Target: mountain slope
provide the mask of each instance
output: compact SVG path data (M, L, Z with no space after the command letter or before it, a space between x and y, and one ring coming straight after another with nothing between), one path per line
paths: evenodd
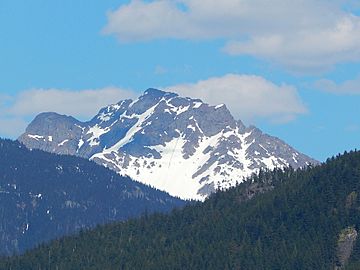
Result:
M77 157L52 154L36 150L31 151L17 142L0 139L0 254L11 254L15 252L22 252L37 245L42 242L72 233L82 228L89 228L104 223L122 220L138 216L145 212L161 211L168 211L175 207L184 205L183 201L171 197L167 194L135 182L126 177L122 177L117 174L90 161Z
M242 122L234 119L225 105L211 106L197 99L184 98L173 93L169 93L154 89L149 89L135 101L125 100L102 109L91 121L82 123L73 118L52 113L44 113L37 116L19 139L29 148L36 148L60 154L71 154L90 159L136 180L166 191L175 196L190 199L203 199L216 190L233 186L261 168L288 167L298 168L310 163L316 164L316 161L300 153L279 139L265 134L255 127L245 127Z
M321 166L299 171L288 169L284 171L264 172L239 186L224 192L217 192L204 202L173 212L169 215L156 214L151 216L145 216L138 220L132 220L125 223L108 225L71 237L55 241L49 246L43 246L19 258L14 257L3 261L0 268L25 269L46 268L50 262L53 268L62 269L243 269L251 270L256 269L342 269L347 266L351 269L360 269L360 241L355 239L360 227L360 152L353 152L329 160ZM244 202L244 198L249 194L249 185L274 185L274 190L256 196ZM344 241L352 235L354 242L346 247L348 251L344 252ZM351 257L344 257L345 252Z

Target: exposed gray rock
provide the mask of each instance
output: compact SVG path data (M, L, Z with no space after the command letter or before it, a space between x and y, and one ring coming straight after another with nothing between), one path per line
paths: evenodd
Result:
M207 195L212 193L216 191L214 184L215 183L208 183L210 184L206 184L201 188L199 189L198 193L203 196L207 196Z
M358 233L354 227L348 227L340 232L337 249L337 262L334 268L336 270L340 269L344 269L344 268L350 257L352 253L355 243L357 239Z
M25 132L18 140L22 142L30 148L39 149L50 152L54 152L60 154L64 154L75 155L78 149L78 145L83 131L82 123L74 118L69 116L60 115L56 113L41 113L30 123Z

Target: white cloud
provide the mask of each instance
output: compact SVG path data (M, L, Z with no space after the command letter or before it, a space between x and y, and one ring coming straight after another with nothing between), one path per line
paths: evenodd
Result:
M154 69L154 74L157 75L162 75L167 73L168 72L167 68L164 67L160 65L157 65Z
M108 22L103 31L104 33L116 35L121 42L131 42L165 38L184 39L210 39L223 38L227 41L223 50L229 54L240 55L247 54L281 64L297 71L309 72L325 70L340 62L360 61L360 17L345 11L341 8L350 1L340 0L296 0L292 1L274 0L225 0L221 1L213 0L159 0L151 1L133 0L129 3L121 6L116 10L108 13Z
M258 118L263 118L273 121L288 122L298 115L306 112L306 108L301 101L294 87L286 85L277 85L259 76L229 74L222 77L211 78L191 84L183 84L165 88L165 90L176 92L183 96L200 98L209 103L214 105L222 103L226 104L234 116L239 119L250 122ZM134 91L111 87L106 88L76 91L56 89L35 89L23 91L14 96L0 95L0 136L17 138L25 129L34 116L42 112L55 112L72 116L81 120L89 120L104 106L115 103L121 100L137 97L139 94Z
M328 69L337 63L351 61L360 61L360 18L353 16L344 16L346 17L340 18L331 25L322 29L304 29L298 32L283 34L255 35L248 40L244 41L237 41L229 42L224 49L228 53L237 55L244 54L252 55L278 62L296 71L305 72L316 72Z
M286 85L277 85L259 76L249 75L228 74L222 77L216 77L190 84L185 84L168 87L166 89L176 92L182 95L199 98L211 104L218 104L225 103L235 117L247 122L251 122L256 119L261 118L277 122L287 122L293 120L297 115L306 113L307 110L297 93L296 89L292 86Z
M0 96L0 136L15 138L19 136L25 129L29 121L36 115L42 112L56 112L62 114L70 115L82 120L88 120L97 113L99 109L109 104L115 103L121 100L135 97L137 95L133 91L112 87L107 88L76 91L56 89L34 89L21 92L17 95L13 96L4 95Z
M73 91L57 89L35 89L22 92L17 96L15 98L14 102L9 110L9 113L20 116L37 114L41 112L46 112L53 111L62 114L71 115L83 119L89 118L95 115L101 107L110 104L115 103L121 100L134 97L136 95L132 92L133 91L110 87L109 88L90 90Z
M357 78L352 80L348 80L341 83L337 83L331 80L325 79L319 80L314 83L314 88L322 91L327 92L339 94L360 95L360 77Z

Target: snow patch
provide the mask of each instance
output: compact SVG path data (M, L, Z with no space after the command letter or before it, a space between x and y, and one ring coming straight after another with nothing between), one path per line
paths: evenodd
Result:
M293 161L296 163L298 163L297 156L299 155L297 153L293 153L292 156Z
M119 149L126 144L132 141L133 137L138 131L142 129L143 125L144 122L151 116L154 111L157 104L156 105L152 107L140 115L135 115L135 117L138 117L137 123L132 126L127 132L125 136L114 145L108 149L104 150L104 153L118 152Z
M31 138L39 141L40 139L44 140L45 139L44 136L39 135L35 135L29 134L27 136Z
M85 127L83 127L77 124L74 125L79 128L83 131L85 130Z
M109 121L111 119L111 115L113 114L109 113L106 113L102 112L98 117L98 119L102 121L103 122Z
M240 134L239 128L220 132L210 137L203 136L199 138L198 144L195 148L195 153L184 158L184 146L188 142L181 131L177 129L176 132L180 135L163 145L151 146L147 147L158 152L162 158L146 157L120 156L117 151L125 144L130 141L135 133L138 132L147 117L152 114L152 109L140 116L137 123L127 133L124 138L112 147L92 156L91 159L96 159L103 160L105 164L110 164L115 167L120 174L129 176L135 180L167 192L171 195L186 199L204 200L206 195L198 193L200 189L206 185L213 186L218 189L229 188L259 170L251 168L252 162L248 157L248 149L253 142L247 142L251 132ZM234 135L239 138L240 143L239 147L233 147L226 152L218 156L217 151L224 141ZM274 160L271 158L263 161L272 168L275 166ZM242 165L236 168L231 166L235 161ZM193 130L197 128L192 125L188 125ZM218 157L214 163L213 159L214 155ZM127 166L123 166L126 159ZM112 153L111 158L107 154ZM224 158L230 159L224 162Z
M182 113L187 111L188 110L190 106L181 106L181 108L180 106L176 112L177 115L183 114Z
M190 125L187 126L188 129L193 129L191 130L196 131L196 128L194 126Z
M78 145L78 149L79 149L83 146L84 142L85 141L81 138L79 141Z
M89 129L86 134L92 134L92 136L86 141L88 141L90 146L95 146L99 145L99 140L100 136L110 131L110 128L108 127L104 129L102 128L97 124L94 126L89 128Z
M29 223L26 223L24 226L22 233L22 234L26 234L24 233L29 230Z
M60 144L59 142L58 146L65 146L63 145L69 141L70 140L67 139L63 140Z

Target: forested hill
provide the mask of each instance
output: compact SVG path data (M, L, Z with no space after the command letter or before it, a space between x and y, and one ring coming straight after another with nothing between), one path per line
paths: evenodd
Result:
M122 177L114 172L87 160L72 156L57 155L43 152L38 150L29 150L18 142L0 139L0 254L12 254L16 252L22 252L43 242L73 233L82 228L90 228L100 224L123 220L141 215L145 212L168 211L177 206L183 206L185 202L172 197L165 193L133 181L126 177Z
M349 269L360 269L360 241L356 241L360 223L360 152L351 152L331 159L321 166L295 171L289 169L285 171L263 172L259 176L225 192L217 192L204 203L185 207L183 210L177 210L168 215L162 214L146 215L139 219L117 224L103 226L91 231L52 242L50 246L42 246L22 256L3 260L0 265L0 269L158 269L328 269L336 269L346 264ZM244 196L250 196L248 187L254 183L266 187L270 181L276 186L273 190L256 196L252 199L244 202Z

